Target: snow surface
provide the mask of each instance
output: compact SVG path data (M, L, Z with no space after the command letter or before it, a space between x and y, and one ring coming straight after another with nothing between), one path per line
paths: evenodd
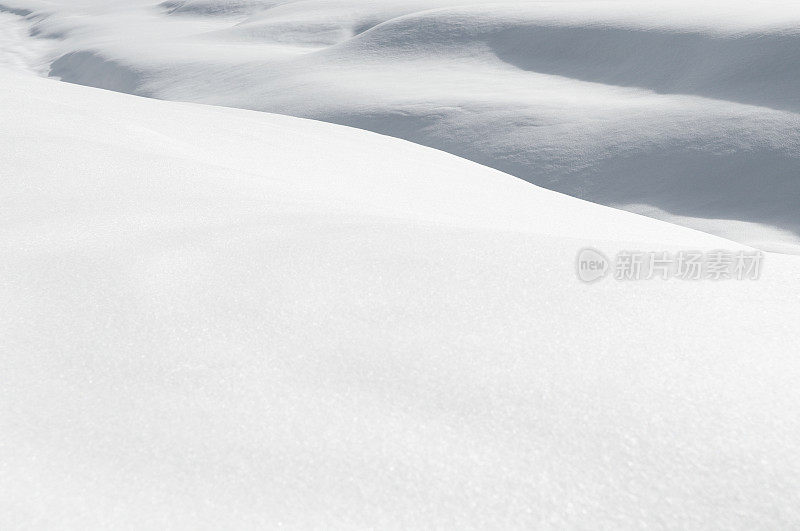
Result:
M132 97L0 69L0 255L0 528L492 528L707 528L786 529L800 526L798 495L800 424L800 360L797 356L800 258L769 253L759 282L578 282L572 267L577 249L735 249L736 244L699 232L561 195L445 153L360 130L285 116Z
M143 95L277 112L360 127L438 148L501 170L550 189L706 231L768 250L800 253L800 3L794 1L522 1L502 3L473 0L169 0L159 3L148 0L1 0L11 8L28 10L32 34L48 45L49 74L68 81Z
M625 75L647 69L641 57L609 79L585 80L499 66L491 56L539 23L568 39L591 26L624 44L629 27L644 54L650 38L731 39L743 46L754 31L787 36L780 65L792 58L792 2L782 10L699 8L691 13L650 3L631 11L626 3L537 4L536 16L526 7L463 7L421 12L435 2L266 2L255 0L169 2L13 0L0 17L0 529L472 528L611 529L792 529L800 527L800 329L800 256L767 253L759 281L577 281L573 264L579 249L662 251L743 248L716 236L570 197L434 149L340 125L239 109L143 98L41 78L53 68L64 78L128 92L278 110L354 123L407 124L409 139L450 142L475 160L496 152L510 167L542 168L543 179L613 195L612 181L591 188L586 176L607 164L632 183L636 165L659 152L650 166L686 179L712 159L731 171L727 188L712 171L680 198L657 183L674 175L643 172L631 209L791 252L797 129L792 76L766 66L749 90L740 78L726 89L711 82L723 73L701 68L677 95L627 86ZM703 192L719 187L716 207L736 220L718 219ZM758 38L762 62L773 40ZM755 181L743 161L764 170ZM688 205L680 218L673 206Z

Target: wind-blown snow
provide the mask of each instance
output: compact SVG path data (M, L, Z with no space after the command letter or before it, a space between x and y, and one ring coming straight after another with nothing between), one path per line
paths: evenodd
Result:
M769 254L761 280L748 282L579 282L572 271L576 250L588 245L605 249L734 249L735 244L702 233L564 196L450 155L368 132L278 115L138 98L0 70L0 256L0 528L19 528L473 528L619 528L623 527L785 529L800 525L797 498L800 405L796 286L800 263L795 256Z
M203 102L314 118L368 129L441 149L504 171L553 190L707 231L766 249L797 253L800 241L800 3L776 1L754 2L609 1L495 3L475 0L343 0L265 1L174 0L159 4L143 2L3 0L30 11L34 35L51 38L51 76L73 82L166 99Z

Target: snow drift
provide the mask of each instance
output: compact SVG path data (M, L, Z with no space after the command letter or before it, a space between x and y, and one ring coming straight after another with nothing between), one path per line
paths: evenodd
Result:
M358 0L253 1L89 2L80 3L13 0L14 6L32 11L29 20L37 34L53 36L50 74L67 81L143 95L278 112L364 128L431 146L504 171L550 189L704 230L766 249L795 252L800 248L800 208L800 7L788 2L540 2L490 3L479 1L413 0L381 2Z
M800 524L796 494L800 432L800 360L796 357L798 299L791 289L800 274L798 257L770 254L758 282L578 282L572 269L576 252L584 246L649 250L735 248L733 242L551 192L448 154L359 130L277 115L139 98L0 71L0 141L3 193L0 197L0 374L0 527L88 528L395 527L503 528L658 527L792 528Z
M573 262L580 249L656 251L742 249L733 241L557 193L441 151L361 130L288 116L131 96L35 77L31 71L120 92L270 110L352 124L446 149L555 189L776 249L796 251L798 134L795 6L710 4L688 10L679 4L614 2L515 3L416 1L66 1L2 0L0 25L0 528L575 528L788 529L800 527L797 480L800 475L799 300L800 257L767 253L759 281L577 281Z

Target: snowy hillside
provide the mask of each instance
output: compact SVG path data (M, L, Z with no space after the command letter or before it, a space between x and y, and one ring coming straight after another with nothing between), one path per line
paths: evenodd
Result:
M33 36L49 45L47 73L64 80L142 95L270 111L340 123L407 139L459 155L560 192L703 230L768 250L800 253L800 3L781 1L743 2L619 1L519 2L501 3L472 0L274 0L82 1L2 0L12 7L28 11Z
M443 151L362 129L233 107L269 109L357 125L445 148L550 187L784 251L796 251L798 104L793 65L793 4L771 10L742 7L688 13L668 4L614 2L495 5L485 3L219 0L174 1L14 0L0 16L0 529L794 529L800 527L799 255L756 251L709 233L570 197ZM637 253L751 256L763 259L757 278L620 280L618 268L597 271L598 257L631 257ZM684 64L677 43L710 53L708 64ZM746 56L761 70L734 66ZM46 78L51 75L116 92Z
M0 391L0 528L403 527L695 527L788 528L800 522L796 500L800 406L797 318L800 302L791 289L800 274L798 257L769 254L760 281L691 282L671 281L580 283L572 266L580 247L656 249L736 247L708 235L556 194L447 154L362 131L299 119L244 111L142 99L1 71L0 148L3 157L2 252L2 384Z

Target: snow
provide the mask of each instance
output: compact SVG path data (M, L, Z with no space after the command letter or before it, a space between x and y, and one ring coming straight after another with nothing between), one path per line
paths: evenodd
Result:
M698 527L791 528L799 523L797 492L800 404L797 320L800 302L790 289L800 272L796 256L768 254L760 281L579 283L572 267L578 249L736 249L736 243L558 194L444 153L359 130L278 115L137 98L2 70L0 153L3 159L1 299L2 386L0 390L0 526L87 528L376 527Z
M455 49L430 45L378 68L390 51L378 47L372 68L365 57L367 37L428 16L436 33L461 40L456 28L508 31L509 12L529 22L527 8L460 7L420 12L434 2L284 2L279 24L259 1L195 1L158 7L146 2L14 2L0 19L0 528L137 529L303 528L790 529L799 527L800 343L799 256L766 252L758 281L578 281L574 261L580 249L660 251L751 249L688 226L791 252L796 112L687 94L672 95L500 68L486 55L470 58L472 69L432 57ZM630 208L685 225L680 226L562 194L442 151L360 129L295 117L167 99L201 100L241 107L255 93L261 106L353 117L460 144L475 159L496 151L511 166L529 164L555 180L559 164L616 167L622 181L585 182L587 194L613 202L615 185L626 182ZM656 20L611 1L584 15L569 4L549 3L540 20L581 23L605 12L612 27L650 23L700 32L782 31L793 10L712 10L691 18L676 8ZM665 167L708 169L708 159L721 162L720 173L697 173L697 186L671 197ZM116 84L114 92L42 78L52 60L87 83ZM280 43L259 45L247 34L266 22L286 28ZM339 31L379 20L394 17L354 38ZM644 153L653 148L665 157L644 173ZM738 165L746 162L761 171L756 182ZM143 98L119 92L147 92L165 99ZM623 168L643 170L638 184ZM720 202L707 202L715 185Z
M28 18L40 40L49 40L50 75L73 82L135 94L282 113L368 129L450 152L556 191L706 231L767 250L800 253L800 155L800 75L800 4L785 1L735 2L632 1L490 2L475 0L307 0L187 1L151 2L3 0L33 12Z

